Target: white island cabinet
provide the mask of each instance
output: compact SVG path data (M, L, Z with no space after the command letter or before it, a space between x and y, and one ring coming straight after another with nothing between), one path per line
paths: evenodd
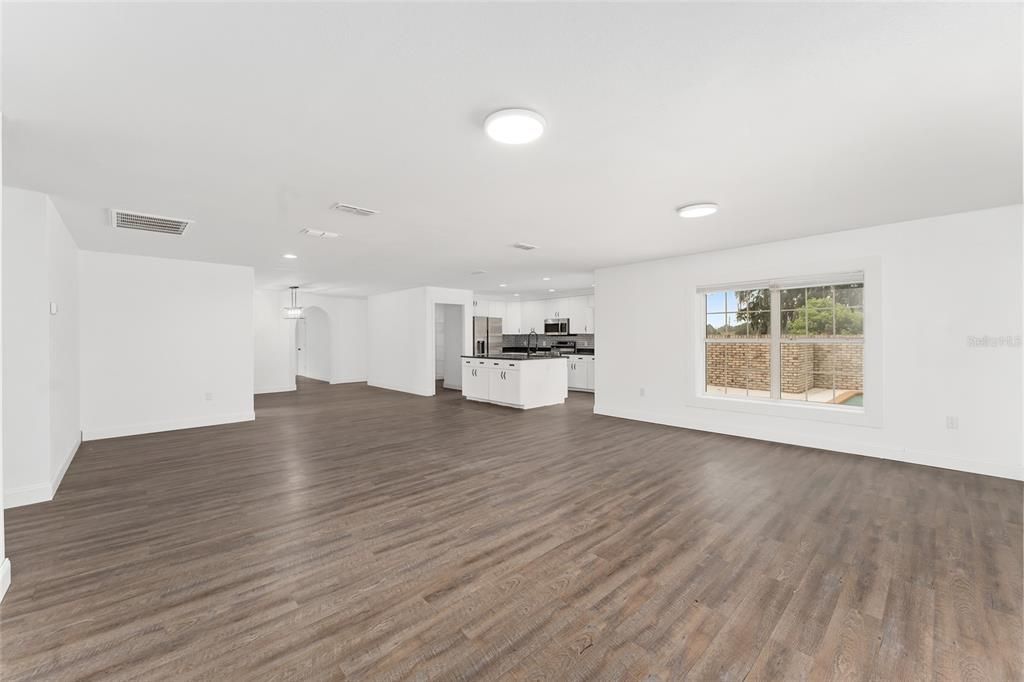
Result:
M554 357L514 359L496 357L475 357L463 356L462 385L463 394L467 399L523 409L527 409L563 403L568 395L567 370L566 357Z

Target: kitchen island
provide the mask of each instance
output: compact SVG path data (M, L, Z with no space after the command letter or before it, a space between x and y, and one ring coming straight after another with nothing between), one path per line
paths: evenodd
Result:
M462 356L462 392L467 399L522 409L527 409L564 403L568 394L566 357L551 356L508 354L495 354L483 356Z

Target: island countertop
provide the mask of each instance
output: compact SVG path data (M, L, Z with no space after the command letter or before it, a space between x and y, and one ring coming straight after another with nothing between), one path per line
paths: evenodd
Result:
M568 356L538 355L532 355L528 356L524 354L508 353L501 353L499 354L491 354L483 356L479 355L463 355L460 357L468 359L489 360L523 361L550 360L565 360Z

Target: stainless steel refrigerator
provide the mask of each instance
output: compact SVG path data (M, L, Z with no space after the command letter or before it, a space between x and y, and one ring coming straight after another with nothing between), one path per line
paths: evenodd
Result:
M493 317L473 316L473 335L474 339L473 354L479 356L501 353L503 349L502 328L502 318Z

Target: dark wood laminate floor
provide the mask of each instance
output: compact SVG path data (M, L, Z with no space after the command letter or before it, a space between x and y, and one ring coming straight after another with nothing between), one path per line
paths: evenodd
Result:
M558 680L1021 679L1022 485L1004 480L594 416L591 396L573 393L567 405L524 412L465 402L449 391L431 400L367 387L302 382L300 392L257 397L257 422L87 443L81 448L54 502L7 511L7 533L15 580L0 610L0 677L7 681L30 679L345 679Z

